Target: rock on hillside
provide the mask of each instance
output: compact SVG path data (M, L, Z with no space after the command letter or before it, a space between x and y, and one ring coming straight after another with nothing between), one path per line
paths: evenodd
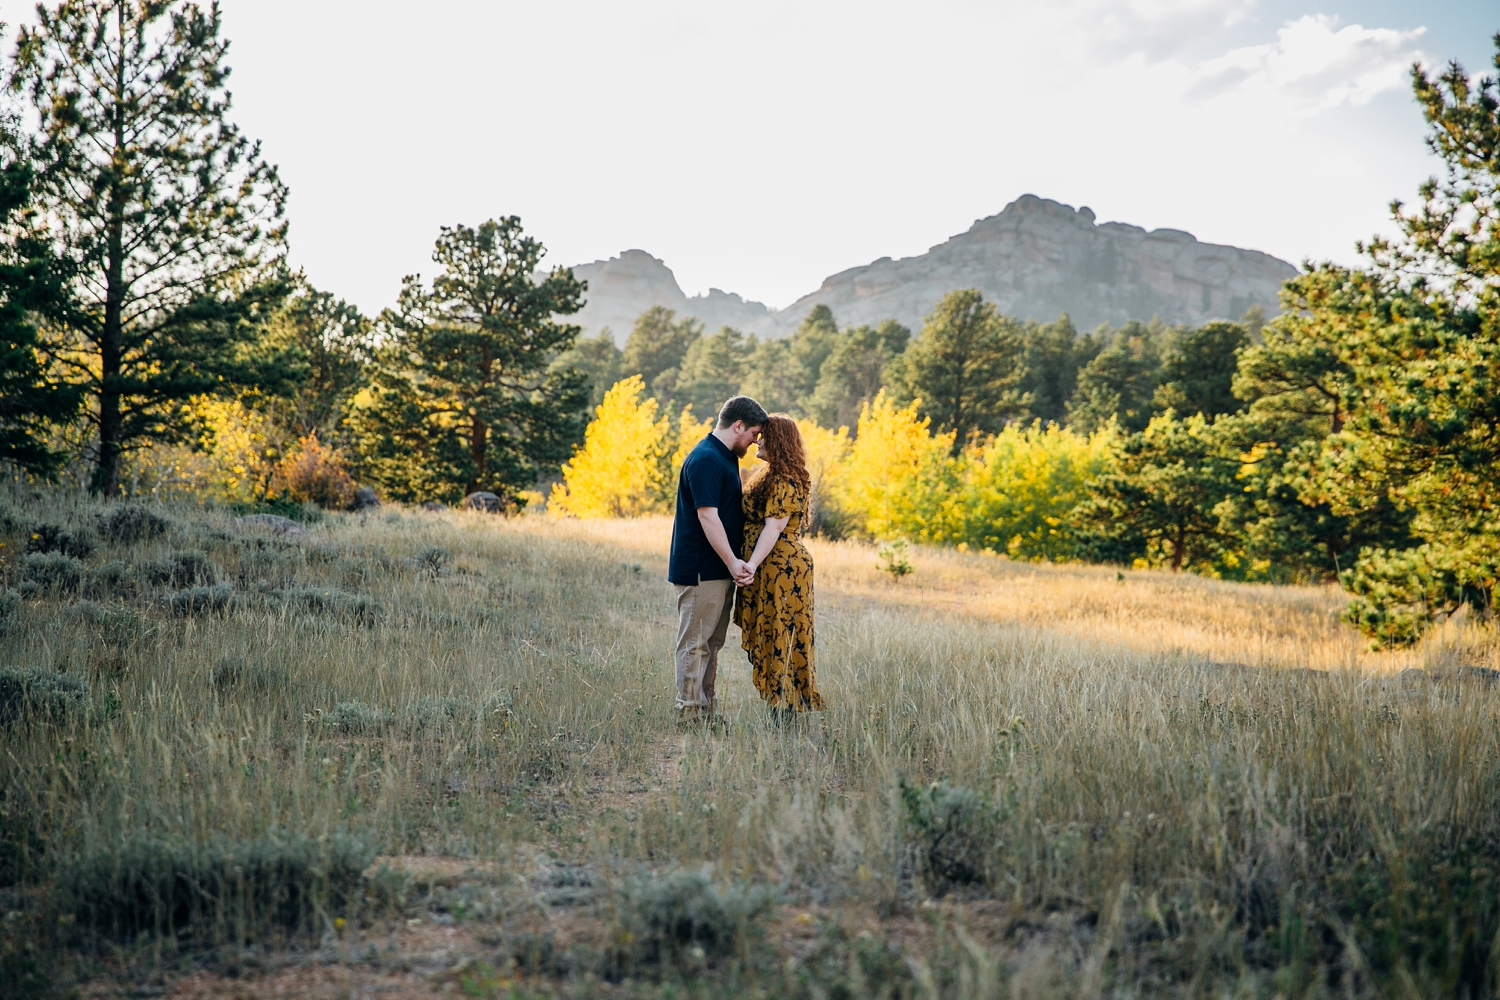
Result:
M1262 252L1200 242L1188 232L1171 229L1148 230L1119 222L1096 223L1092 210L1025 195L923 255L897 260L886 258L830 276L816 291L748 328L766 337L788 334L816 304L829 306L840 325L873 324L892 316L916 331L931 308L948 290L975 286L1005 314L1047 321L1066 311L1080 330L1156 316L1169 323L1200 324L1212 319L1237 319L1252 305L1261 305L1270 316L1279 312L1277 293L1282 283L1298 273L1292 265Z
M746 329L768 318L772 312L761 303L746 301L738 295L712 288L707 295L689 297L684 294L670 269L661 261L643 250L633 249L609 259L572 267L575 277L588 282L584 308L570 320L582 326L586 334L596 334L605 327L611 328L617 345L623 346L637 316L652 306L666 306L681 315L692 315L703 321L708 332L713 332L723 325Z

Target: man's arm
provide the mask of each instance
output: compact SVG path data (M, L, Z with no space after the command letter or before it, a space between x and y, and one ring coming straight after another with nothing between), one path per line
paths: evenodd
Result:
M716 507L706 506L695 509L708 542L730 571L732 579L737 583L747 582L753 575L753 571L749 571L747 566L733 551L730 545Z

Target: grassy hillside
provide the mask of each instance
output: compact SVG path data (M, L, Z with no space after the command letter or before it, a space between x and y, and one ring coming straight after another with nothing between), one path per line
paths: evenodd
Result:
M1495 987L1500 936L1500 690L1490 684L1497 649L1489 629L1458 623L1404 654L1369 654L1337 620L1337 593L919 551L911 577L887 579L867 546L817 543L819 680L829 711L782 728L761 710L733 629L722 672L726 728L679 730L672 714L673 607L664 571L668 521L588 522L394 510L327 516L291 537L203 508L100 508L64 495L15 493L4 501L0 630L0 898L5 995L145 986L190 994L442 994L926 996L1479 995Z

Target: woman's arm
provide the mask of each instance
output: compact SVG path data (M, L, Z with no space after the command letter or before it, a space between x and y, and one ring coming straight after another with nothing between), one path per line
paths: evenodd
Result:
M760 535L754 550L747 563L752 572L758 568L779 539L790 518L785 516L778 518L766 518L764 529Z

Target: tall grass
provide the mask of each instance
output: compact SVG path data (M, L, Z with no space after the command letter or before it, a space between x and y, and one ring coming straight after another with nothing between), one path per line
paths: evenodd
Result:
M660 935L705 863L724 900L752 885L861 913L890 928L957 904L989 915L981 941L955 923L943 951L895 958L835 929L790 979L771 944L736 949L693 930L671 954L724 955L741 979L799 991L1082 994L1481 995L1494 990L1500 927L1500 691L1457 667L1491 665L1495 646L1487 628L1458 622L1414 652L1372 655L1338 624L1336 593L917 550L911 577L889 580L867 546L812 543L818 570L818 672L828 711L785 727L764 713L737 652L725 653L723 730L678 730L671 711L673 613L665 575L666 520L580 522L395 511L329 517L291 541L239 529L223 511L176 507L164 533L114 538L87 502L17 494L8 503L4 585L21 589L27 526L44 519L98 539L75 582L29 588L0 644L0 666L88 681L87 695L42 712L23 705L0 732L0 893L8 916L4 967L18 984L59 954L98 955L123 947L139 961L245 944L314 942L340 919L377 924L403 904L376 856L442 855L526 865L538 852L600 873L616 923ZM205 554L190 585L228 591L224 603L182 601L188 583L158 569L187 551ZM703 893L682 912L730 912ZM617 936L597 968L622 968ZM651 871L677 880L641 889Z

